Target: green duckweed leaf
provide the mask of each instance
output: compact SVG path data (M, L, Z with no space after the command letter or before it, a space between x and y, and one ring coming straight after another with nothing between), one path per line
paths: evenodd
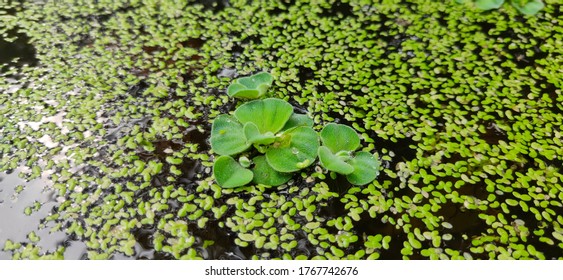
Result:
M544 8L544 3L540 0L531 0L527 1L519 0L512 0L511 2L512 6L518 10L521 13L525 15L534 15Z
M255 165L252 170L254 174L254 178L253 179L254 183L267 185L272 186L277 186L285 183L293 176L289 173L285 173L279 172L275 170L268 164L265 156L258 156L253 159Z
M323 145L329 148L331 152L335 154L341 151L353 151L357 149L360 145L360 139L358 135L354 129L348 126L340 124L330 123L324 127L320 133L320 135Z
M252 181L253 177L252 171L243 167L230 156L219 156L215 161L213 168L213 173L217 182L221 187L226 188L233 188L246 185Z
M318 149L318 154L321 165L328 170L336 172L345 175L351 174L354 170L353 166L345 162L343 158L336 155L332 153L328 147L324 146L320 146Z
M365 151L361 151L356 153L355 157L350 160L349 164L354 167L354 171L346 176L349 182L355 185L363 185L367 184L371 182L378 176L379 172L380 161L376 159L373 155Z
M475 4L478 9L485 10L497 9L501 7L504 2L504 0L478 0L474 2L476 3Z
M258 127L259 132L263 134L267 132L276 133L282 129L293 113L293 107L287 102L281 99L269 98L267 99L250 101L250 102L244 104L235 110L234 115L243 125L250 122L254 123Z
M213 122L210 140L212 149L219 155L232 155L240 153L249 148L251 144L246 139L242 125L238 122L236 118L232 116L223 114L218 116Z
M244 130L244 134L248 142L252 144L267 145L272 144L275 140L275 135L271 132L265 132L263 135L259 130L255 123L249 122L244 125L243 130Z
M280 172L294 172L304 168L313 163L316 158L319 145L319 141L317 133L311 127L297 127L286 132L273 143L271 148L266 151L266 158L269 165L274 169Z
M254 99L258 98L264 95L267 91L273 82L273 77L269 73L261 72L254 75L247 77L236 79L235 82L230 85L227 90L227 94L231 97L239 98Z
M299 114L295 113L291 115L291 116L284 126L281 130L281 131L285 131L292 128L301 126L312 127L314 123L312 119L311 118L304 114Z

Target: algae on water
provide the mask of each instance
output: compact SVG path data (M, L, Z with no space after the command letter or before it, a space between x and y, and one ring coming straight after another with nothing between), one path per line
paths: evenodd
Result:
M55 191L54 203L37 207L30 202L31 217L48 212L33 229L22 236L0 237L0 249L13 259L70 258L77 247L89 259L126 258L189 259L560 259L563 246L562 125L563 116L562 69L563 20L559 1L549 0L535 17L523 17L511 6L486 13L449 1L290 1L118 1L67 0L63 1L10 1L0 13L0 46L11 48L14 41L32 51L17 53L1 62L0 92L0 172L15 172L25 180L45 178L46 189ZM376 150L383 161L378 179L362 188L352 186L340 177L332 178L317 164L280 187L251 186L238 190L221 189L212 178L213 155L209 142L212 118L235 110L237 103L225 94L233 79L262 71L272 73L274 80L269 91L292 104L296 113L310 112L316 130L331 122L346 124L360 133L366 151ZM62 234L73 247L48 245L49 235ZM3 193L14 193L17 186L0 185Z

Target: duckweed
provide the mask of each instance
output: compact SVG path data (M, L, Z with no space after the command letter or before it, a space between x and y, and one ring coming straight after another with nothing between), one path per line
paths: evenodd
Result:
M535 17L522 17L513 7L485 13L448 1L320 1L230 1L230 6L210 6L200 1L85 1L64 0L37 5L32 1L11 1L7 10L14 17L0 17L0 42L34 51L12 57L0 56L0 143L0 178L14 172L27 183L0 183L0 213L13 204L24 218L41 220L21 236L0 237L1 255L17 259L49 259L72 258L63 246L39 247L53 235L61 234L85 245L86 258L245 259L561 259L563 216L562 160L563 84L561 78L563 27L559 1L545 0L545 6ZM382 165L378 179L361 187L352 186L345 178L333 177L315 163L276 188L252 183L241 189L222 189L212 178L213 154L210 146L211 120L235 110L239 101L228 98L227 89L234 79L265 71L274 77L268 93L289 102L297 113L309 112L315 131L332 122L352 127L361 134L362 152L375 152ZM23 199L33 187L53 191L52 201Z

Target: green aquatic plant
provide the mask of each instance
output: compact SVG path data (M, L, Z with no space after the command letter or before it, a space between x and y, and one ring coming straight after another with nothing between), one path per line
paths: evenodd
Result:
M311 165L316 159L316 151L319 146L319 139L317 133L311 128L312 120L306 116L294 113L292 105L284 100L273 98L249 101L236 109L233 116L224 114L217 117L213 122L210 141L214 151L221 156L214 163L214 173L218 184L226 188L243 186L252 181L259 184L272 185L279 185L288 181L291 176L287 173L297 171ZM249 160L246 156L242 156L238 163L231 157L247 151L252 145L261 155ZM247 168L254 164L253 172Z
M353 153L360 147L360 138L353 128L343 125L330 123L320 133L324 146L320 147L319 134L312 128L313 120L306 115L294 113L292 105L286 101L275 98L258 99L264 92L257 94L243 94L245 98L257 99L244 103L234 111L233 115L221 114L213 121L210 139L212 149L219 155L214 164L213 170L217 183L224 188L233 188L243 186L251 182L273 186L284 184L291 178L291 173L307 167L314 163L317 156L321 157L321 164L331 171L346 175L351 184L362 185L369 183L377 176L379 163L372 155L366 152ZM249 87L260 87L260 81L271 81L271 77L266 79L267 73L260 73L250 77L237 79L229 88L238 84L245 84ZM255 155L251 147L259 154L250 160L247 156ZM238 162L232 156L240 155Z
M227 89L227 94L231 97L247 99L255 99L264 96L267 91L271 85L273 81L272 76L268 73L264 72L260 72L251 76L236 79Z
M527 15L534 15L544 8L544 3L540 0L512 0L511 3L513 7L517 9L520 13Z
M372 181L377 177L380 163L372 154L362 151L354 153L360 146L360 139L357 133L350 127L345 125L330 123L324 127L320 134L323 145L318 148L318 154L321 165L330 171L345 175L349 182L356 185L364 185Z
M214 175L218 183L224 187L229 188L244 185L252 181L253 177L253 172L245 168L235 161L232 157L228 156L219 156L215 162Z
M510 4L521 13L525 15L534 15L544 8L544 3L540 0L509 0ZM501 7L505 2L505 0L477 0L473 1L467 0L456 0L456 2L461 3L473 2L478 9L485 10L497 9Z

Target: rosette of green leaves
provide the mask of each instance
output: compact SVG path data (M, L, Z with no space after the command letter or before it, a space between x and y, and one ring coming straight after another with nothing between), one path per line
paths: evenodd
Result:
M244 99L256 99L264 96L267 91L272 84L273 80L272 76L268 73L264 72L261 72L254 75L248 77L238 78L229 86L227 90L227 94L231 97L239 98Z
M256 100L245 103L235 110L234 115L220 115L213 122L210 141L212 149L221 156L216 161L214 165L214 173L218 184L224 187L236 187L245 185L251 181L259 184L272 185L279 185L288 181L292 177L289 173L297 171L310 165L315 161L319 144L318 134L311 127L313 122L310 118L304 115L293 113L293 107L286 101L274 98ZM246 163L242 165L231 157L247 151L250 147L254 147L261 155L252 159L253 169L249 169L251 164ZM244 180L232 179L236 177Z
M477 0L476 2L475 0L475 5L478 9L485 10L496 9L500 8L503 4L505 0Z
M512 0L511 2L512 6L518 10L521 13L525 15L534 15L544 8L544 3L540 0Z
M510 0L510 4L515 8L521 13L525 15L534 15L544 8L544 3L540 0ZM486 10L497 9L501 7L505 2L505 0L477 0L473 1L467 0L455 0L459 3L474 2L475 7L482 10Z
M321 165L330 171L345 175L348 181L355 185L364 185L373 181L378 176L380 162L371 154L365 151L355 152L360 146L360 138L353 128L345 125L330 123L323 128L320 134L322 145L318 149L318 154Z

